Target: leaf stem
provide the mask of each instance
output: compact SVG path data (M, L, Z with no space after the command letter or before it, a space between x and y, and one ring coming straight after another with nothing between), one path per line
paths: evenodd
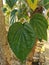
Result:
M26 61L22 62L20 62L20 65L26 65Z

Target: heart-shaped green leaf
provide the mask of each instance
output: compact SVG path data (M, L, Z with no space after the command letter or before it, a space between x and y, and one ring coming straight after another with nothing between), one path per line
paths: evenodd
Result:
M34 14L30 21L30 23L36 33L36 35L38 39L42 39L47 40L47 32L48 24L46 18L41 14L37 13L35 14Z
M16 56L23 62L26 58L28 54L31 50L34 44L35 44L36 38L35 33L33 29L30 25L29 23L25 23L23 24L19 22L17 22L13 24L12 25L9 29L8 36L8 41L11 48Z
M6 0L6 2L10 8L14 8L12 7L16 4L17 0Z

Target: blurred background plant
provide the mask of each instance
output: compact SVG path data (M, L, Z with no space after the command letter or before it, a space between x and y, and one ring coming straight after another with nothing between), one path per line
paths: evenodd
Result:
M5 4L3 4L3 10L5 17L5 23L7 27L8 25L8 27L15 22L17 22L18 21L23 23L24 21L28 21L29 19L30 13L28 12L32 12L31 11L26 2L23 0L19 1L21 0L17 0L17 1L13 8L9 7L10 5L10 3L8 7L8 5L5 1ZM29 13L29 17L28 15Z
M8 28L9 26L15 22L19 21L23 23L23 22L29 22L30 18L33 14L34 11L36 12L36 8L37 8L37 10L40 8L40 5L42 7L41 10L39 10L40 11L42 10L43 7L44 14L46 13L45 10L46 9L46 12L48 9L49 8L49 0L46 1L46 0L37 0L35 1L35 0L26 0L24 1L24 0L21 0L21 1L20 0L10 1L10 2L8 0L3 1L3 9L2 9L4 13L5 16L5 23ZM49 21L49 17L48 17L48 21ZM28 5L30 5L28 6ZM47 16L47 14L46 15ZM13 3L12 2L13 2ZM34 2L34 3L33 2ZM12 4L11 4L12 3ZM13 6L14 5L14 6Z

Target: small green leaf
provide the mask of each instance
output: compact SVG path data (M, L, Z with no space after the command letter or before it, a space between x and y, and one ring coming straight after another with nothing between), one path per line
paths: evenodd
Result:
M38 39L42 39L47 40L47 32L48 24L46 18L41 14L35 13L37 14L33 14L35 15L31 18L30 23L34 30Z
M15 9L11 11L10 20L10 24L12 24L16 22L16 14L17 10Z
M6 0L6 2L10 8L14 8L12 7L16 4L17 0Z
M25 59L26 61L26 58L28 54L31 50L34 44L35 44L36 38L35 33L33 29L30 25L29 23L25 23L23 24L19 22L14 23L9 29L8 36L8 41L10 46L14 53L20 60L22 63Z
M18 11L15 9L11 11L11 16L14 15L16 15L14 14Z

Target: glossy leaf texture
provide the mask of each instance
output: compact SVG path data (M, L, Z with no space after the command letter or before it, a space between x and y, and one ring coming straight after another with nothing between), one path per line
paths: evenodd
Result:
M32 27L31 27L29 23L25 23L23 24L19 22L17 22L13 24L12 25L9 29L8 36L8 41L10 46L14 53L20 60L22 63L24 61L31 50L34 45L36 40L36 36L34 31Z
M17 0L5 0L9 7L12 8L14 8L12 7L16 4Z
M48 23L46 19L42 14L37 13L35 14L34 14L30 21L30 23L34 30L38 39L40 40L41 39L47 40L47 33Z

